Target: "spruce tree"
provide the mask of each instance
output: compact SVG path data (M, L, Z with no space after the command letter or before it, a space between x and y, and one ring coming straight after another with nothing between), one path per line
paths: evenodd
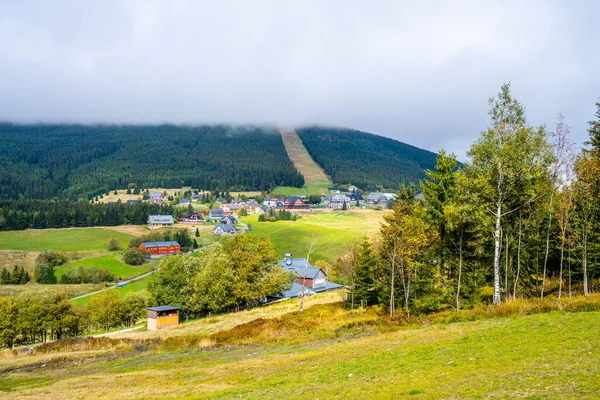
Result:
M426 170L427 179L420 182L420 185L427 203L427 211L432 221L437 228L439 237L439 249L438 254L439 260L439 264L442 268L446 268L446 260L448 259L450 251L447 234L447 223L444 208L452 199L455 189L455 177L454 172L457 166L457 157L453 154L447 155L443 149L438 155L435 170Z
M0 284L5 285L5 284L9 284L11 279L10 274L6 268L7 267L3 267L2 271L0 275Z
M584 144L591 146L593 150L600 151L600 101L596 103L597 110L595 114L596 120L588 122L589 126L588 131L590 138L590 140Z
M195 236L196 237L200 237L199 229L197 228L196 227Z
M353 259L356 278L354 291L355 291L354 297L356 304L366 305L364 306L374 305L378 302L374 285L373 275L376 263L375 255L373 253L372 247L367 238L368 237L364 237L361 243L357 246L356 253Z

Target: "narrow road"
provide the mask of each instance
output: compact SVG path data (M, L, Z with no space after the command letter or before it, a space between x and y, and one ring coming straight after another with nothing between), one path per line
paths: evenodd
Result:
M156 269L143 274L137 277L124 281L117 283L120 284L128 284L131 282L139 280L144 278L155 273L159 269ZM113 289L119 286L115 285L114 285L104 289L83 295L74 298L68 299L71 300L75 300L86 297L94 295L110 289Z

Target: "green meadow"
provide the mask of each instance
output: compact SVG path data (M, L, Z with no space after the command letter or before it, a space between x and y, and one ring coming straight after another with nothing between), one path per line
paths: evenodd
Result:
M252 227L251 234L266 234L274 244L279 258L283 257L286 253L291 253L296 257L304 257L306 253L313 236L316 240L314 251L311 256L312 261L323 260L332 262L341 254L348 253L348 246L354 241L366 236L370 237L378 231L386 211L364 210L343 211L305 213L301 219L293 221L258 222L258 216L254 215L242 219L245 223L250 223Z
M125 246L133 236L129 234L124 233L108 228L66 228L64 229L49 229L39 230L29 229L21 231L10 231L0 232L0 250L42 251L47 250L71 252L79 251L98 250L105 250L110 239L115 238Z
M73 261L67 264L55 268L55 275L59 278L70 268L75 269L81 266L88 267L92 266L100 268L106 268L114 275L118 278L123 279L141 274L148 271L149 269L158 264L157 262L149 263L139 266L129 266L120 260L120 251L119 254L113 254Z
M134 292L138 293L145 297L149 296L148 295L147 286L149 282L151 282L154 277L153 275L150 275L141 279L128 283L127 286L114 288L115 289L106 289L109 290L116 290L120 297L124 297L127 293ZM73 300L76 305L83 306L89 302L91 298L96 295L92 295Z

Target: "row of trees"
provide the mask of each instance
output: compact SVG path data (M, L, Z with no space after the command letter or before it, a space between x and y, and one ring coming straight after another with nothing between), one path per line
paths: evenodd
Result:
M203 251L200 258L175 256L162 260L160 268L148 286L150 297L149 303L154 306L168 304L181 307L182 313L187 316L211 312L247 308L257 305L269 295L276 295L290 288L295 276L276 265L275 250L268 238L260 235L236 235L231 237L223 237L211 247Z
M340 265L340 274L350 288L350 304L387 304L393 316L397 304L409 311L429 312L449 308L459 309L486 300L498 304L504 299L553 295L559 297L577 292L586 295L595 288L593 283L600 268L600 102L595 121L590 122L588 147L575 154L569 138L569 127L560 116L553 132L548 132L544 126L534 127L527 123L523 106L511 96L509 84L503 86L498 96L490 100L491 123L469 150L467 163L459 166L455 156L440 152L436 166L421 183L424 201L415 201L415 187L402 187L392 214L387 218L375 243L364 242L353 247L350 255Z
M296 221L297 216L294 212L287 210L281 209L277 211L271 208L269 208L266 214L259 215L258 220L260 222L272 222L280 220L287 221Z
M12 273L8 271L8 269L4 266L0 275L0 285L6 285L10 284L14 285L27 284L31 279L29 273L25 270L23 266L19 268L16 264L13 269Z
M113 282L117 278L106 268L101 268L93 266L85 266L81 265L76 268L68 268L66 272L60 276L59 282L62 284L73 284L90 283Z
M158 214L180 216L187 212L187 208L175 206L150 204L143 202L136 204L128 204L119 202L112 204L93 204L83 201L76 201L27 200L21 199L19 200L8 200L0 201L0 231L31 229L79 227L106 226L113 226L125 224L142 225L147 224L148 216Z
M122 299L115 290L108 290L102 293L92 297L86 307L79 307L69 300L65 292L51 293L26 292L17 297L0 297L0 346L11 347L16 344L31 344L51 340L78 336L87 332L104 331L114 328L128 327L133 325L145 315L147 302L145 298L136 293L129 293Z

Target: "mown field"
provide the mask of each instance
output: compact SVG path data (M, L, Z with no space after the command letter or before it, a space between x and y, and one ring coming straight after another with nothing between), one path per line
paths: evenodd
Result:
M346 254L351 243L366 235L370 237L378 232L383 219L387 212L374 210L353 210L345 212L337 211L321 211L303 214L302 218L295 221L257 222L258 216L254 215L242 219L245 223L250 223L252 227L251 233L268 235L275 246L279 259L287 253L291 253L296 257L305 257L308 247L313 236L317 239L311 261L324 260L330 262L334 261L340 254Z
M109 270L115 277L123 279L135 276L148 271L156 262L152 264L148 263L140 266L131 266L124 263L120 258L120 253L118 254L111 254L90 258L80 260L76 260L55 268L55 274L58 278L68 271L69 268L74 269L78 268L79 266L105 268Z
M93 228L81 228L49 229L39 230L29 229L21 231L14 231L0 232L0 250L15 250L40 252L45 250L62 251L68 252L94 250L105 250L110 239L114 238L120 241L123 245L127 245L129 239L134 236L116 229L101 227L95 227Z
M422 324L382 333L372 330L367 318L372 311L345 312L327 305L308 309L302 318L303 330L292 331L297 314L291 314L270 324L263 319L216 335L228 344L214 348L204 341L189 342L187 347L176 340L157 341L147 352L135 342L119 340L84 343L80 347L63 345L61 352L24 356L5 352L0 359L4 373L0 379L0 397L15 399L38 398L146 399L151 398L236 398L259 399L300 398L330 399L413 398L419 399L462 398L595 399L600 391L598 368L600 361L600 335L596 332L600 312L551 312L533 315L491 318L467 322ZM255 332L260 341L250 345L231 344L234 340L254 342L247 332Z

